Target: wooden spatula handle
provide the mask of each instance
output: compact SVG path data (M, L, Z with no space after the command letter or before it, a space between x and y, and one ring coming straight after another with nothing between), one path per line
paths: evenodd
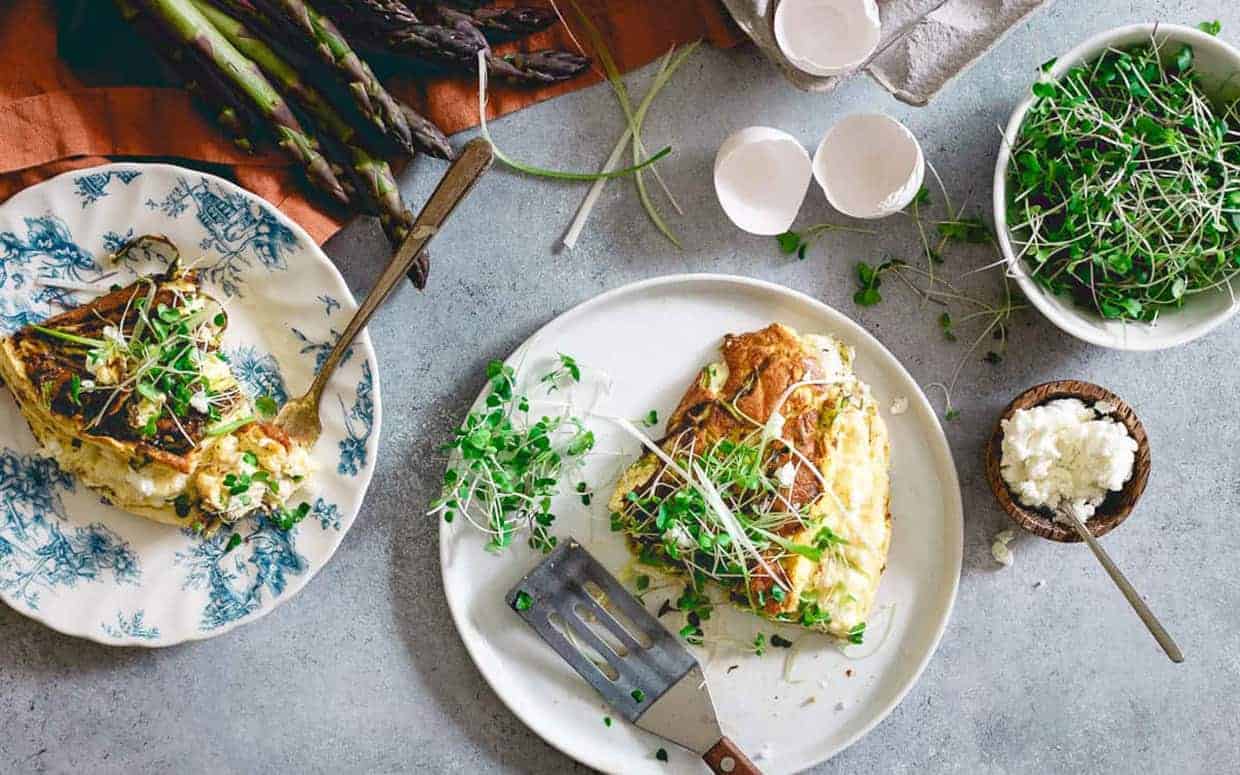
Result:
M703 759L716 775L761 775L761 772L731 739L725 736L703 755Z

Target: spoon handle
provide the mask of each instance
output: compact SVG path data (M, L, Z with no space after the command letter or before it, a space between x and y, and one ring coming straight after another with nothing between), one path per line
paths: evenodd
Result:
M352 318L316 376L309 393L317 399L354 339L365 327L376 310L410 270L420 253L494 160L494 148L486 138L476 138L469 142L449 168L417 217L408 234L379 278Z
M1090 531L1078 517L1067 510L1063 510L1061 515L1069 520L1079 536L1088 544L1096 557L1159 644L1174 663L1184 662L1184 656L1176 643L1147 605Z

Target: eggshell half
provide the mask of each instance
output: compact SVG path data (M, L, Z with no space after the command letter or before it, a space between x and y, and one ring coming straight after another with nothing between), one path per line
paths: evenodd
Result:
M874 219L893 214L909 205L923 184L925 170L925 160L920 146L914 135L901 123L883 114L854 114L843 119L829 130L816 150L813 161L813 173L831 205L841 213L855 218Z
M717 153L714 168L714 180L717 196L724 211L738 227L747 232L760 235L778 235L790 228L805 198L812 174L810 157L799 141L788 133L769 127L755 126L738 130L726 139Z
M876 50L881 37L881 23L876 0L781 0L775 11L773 29L777 45L795 67L812 75L827 76L842 74L858 67Z

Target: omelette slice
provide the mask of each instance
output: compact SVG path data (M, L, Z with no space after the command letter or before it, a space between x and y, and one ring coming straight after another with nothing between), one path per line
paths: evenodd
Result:
M723 587L732 601L768 619L794 623L859 643L885 567L891 535L888 433L870 389L852 372L853 350L832 337L801 334L777 322L761 330L723 337L721 360L703 367L668 421L666 435L657 443L663 455L647 452L625 471L609 503L614 529L622 530L641 560L684 574L698 593L708 583Z
M0 374L45 452L113 505L143 517L204 532L256 512L280 512L312 468L307 451L294 443L276 426L260 421L250 400L242 391L219 348L228 318L221 304L200 289L194 272L179 270L175 260L164 274L142 278L82 306L20 330L0 342Z

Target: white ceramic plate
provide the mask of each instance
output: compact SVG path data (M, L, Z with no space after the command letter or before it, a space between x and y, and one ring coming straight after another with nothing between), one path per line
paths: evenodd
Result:
M322 434L312 454L320 470L295 497L313 505L311 516L287 534L258 519L235 527L245 541L230 552L224 551L232 531L225 529L209 540L117 511L38 453L36 443L7 390L0 393L0 597L13 608L59 631L113 645L162 646L219 635L265 614L298 592L328 560L355 518L372 475L379 433L380 409L374 352L364 332L326 390ZM39 278L61 283L88 283L108 272L118 273L101 284L127 284L138 274L162 268L157 255L133 265L108 266L106 257L129 238L146 233L166 234L179 248L185 261L195 260L207 290L227 305L230 323L223 343L236 375L249 392L282 400L304 390L356 306L340 274L303 230L265 202L220 178L168 165L116 164L68 173L21 192L0 207L0 332L6 333L92 299L95 294L42 285Z
M913 379L879 342L843 315L805 295L762 281L718 275L678 275L633 284L601 295L559 316L527 341L509 359L530 396L542 395L535 385L561 352L574 356L587 369L585 383L573 400L587 405L592 399L590 368L603 370L615 381L606 412L638 419L654 408L664 420L702 364L714 358L723 333L749 331L779 320L805 332L832 333L857 348L857 370L886 408L896 398L908 398L908 411L892 417L884 408L892 438L894 536L889 561L863 652L877 650L865 659L848 659L826 638L771 624L721 604L708 624L708 643L723 633L748 644L758 632L811 639L797 647L791 683L782 679L787 651L771 647L762 658L735 648L719 647L713 655L699 649L724 728L769 773L794 772L827 759L866 733L892 710L917 679L937 645L953 606L961 566L963 517L959 488L952 456L934 412ZM542 557L518 539L507 553L498 557L483 551L484 537L460 518L441 527L440 550L448 603L467 649L492 687L513 712L552 745L589 766L613 773L701 773L706 767L693 756L617 719L609 728L602 719L612 714L598 696L504 604L504 593ZM606 503L615 475L637 456L637 442L600 422L590 422L599 442L583 478L600 491L588 508L571 496L556 506L555 535L573 535L615 573L630 563L622 537L609 531ZM680 591L671 588L645 594L651 610ZM672 756L668 765L655 760L654 753L665 745ZM680 628L679 613L667 615L663 623Z

